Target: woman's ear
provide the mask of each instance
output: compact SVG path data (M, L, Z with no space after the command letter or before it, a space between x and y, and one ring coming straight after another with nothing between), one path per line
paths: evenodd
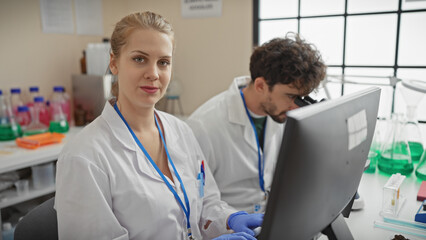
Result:
M110 53L110 60L109 67L111 71L111 72L113 75L117 75L118 73L117 63L117 59L113 53Z

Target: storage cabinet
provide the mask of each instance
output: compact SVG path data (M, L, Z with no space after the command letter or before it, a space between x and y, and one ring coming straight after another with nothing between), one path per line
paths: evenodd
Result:
M82 129L82 127L72 127L60 144L55 144L44 146L34 150L25 149L17 147L14 141L0 142L0 174L48 163L51 162L55 163L65 143L71 139L76 133ZM55 193L55 184L49 184L35 188L31 178L29 178L29 191L19 195L14 187L0 192L0 226L2 226L1 217L1 213L5 208L29 201L51 194ZM2 237L0 233L0 240Z

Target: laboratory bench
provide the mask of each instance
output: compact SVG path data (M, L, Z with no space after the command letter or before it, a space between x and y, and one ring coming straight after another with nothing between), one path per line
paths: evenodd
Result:
M396 231L386 230L375 226L375 221L380 225L383 223L383 218L380 214L383 202L383 188L390 177L390 175L380 172L377 168L375 173L364 173L361 179L358 191L364 200L365 204L364 208L359 210L351 211L349 218L346 219L347 224L352 233L354 239L393 239L396 234L400 234L411 240L420 239L425 239L407 234L400 231ZM393 218L403 221L414 222L415 215L422 204L422 202L417 200L417 194L422 181L418 179L414 172L407 176L400 187L400 193L405 199L405 200L398 215ZM426 235L426 229L424 229L422 233ZM398 227L401 225L395 225Z
M74 135L82 129L82 127L71 127L68 133L66 133L64 138L61 143L43 146L33 150L21 148L16 145L15 141L6 141L0 142L0 174L37 166L41 166L48 163L55 163L65 143L71 139ZM0 226L2 226L1 219L1 214L4 209L9 207L34 201L38 198L49 197L55 193L55 183L44 186L35 188L31 178L29 178L29 190L22 194L18 194L16 189L13 187L0 192ZM0 240L2 237L0 233Z

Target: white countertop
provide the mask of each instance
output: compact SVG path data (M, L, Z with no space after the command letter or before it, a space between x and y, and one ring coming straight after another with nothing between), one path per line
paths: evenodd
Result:
M65 134L66 136L61 143L44 146L38 148L33 150L18 147L14 140L10 141L0 141L0 173L8 172L26 167L35 165L47 162L54 160L58 157L61 150L65 143L71 138L78 132L83 128L81 127L71 127L69 131Z

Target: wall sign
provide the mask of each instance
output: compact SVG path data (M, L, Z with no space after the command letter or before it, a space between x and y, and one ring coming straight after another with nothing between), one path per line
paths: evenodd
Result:
M215 17L219 17L221 16L222 8L222 0L181 0L181 3L182 17L187 18L194 18Z

